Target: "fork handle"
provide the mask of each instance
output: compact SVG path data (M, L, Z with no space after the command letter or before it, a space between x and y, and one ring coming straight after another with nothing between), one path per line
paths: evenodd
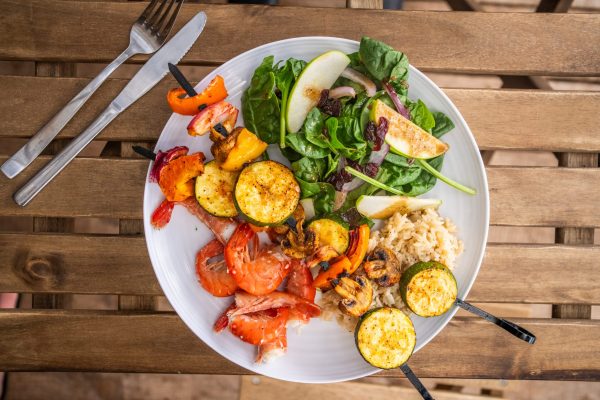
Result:
M115 69L137 52L130 46L115 59L83 89L72 99L48 122L22 147L0 167L2 171L7 177L12 179L29 165L59 133L89 98Z
M88 128L75 138L34 176L22 187L14 194L13 198L16 203L21 206L25 206L55 177L68 165L70 161L86 147L123 109L114 104L113 102L96 118Z

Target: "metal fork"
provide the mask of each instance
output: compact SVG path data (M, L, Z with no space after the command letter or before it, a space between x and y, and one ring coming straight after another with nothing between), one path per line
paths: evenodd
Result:
M30 164L57 135L71 119L75 114L111 73L132 56L138 54L151 54L158 50L164 43L173 25L184 0L152 0L131 28L129 46L48 122L20 149L0 167L2 171L8 178L12 178L18 174Z

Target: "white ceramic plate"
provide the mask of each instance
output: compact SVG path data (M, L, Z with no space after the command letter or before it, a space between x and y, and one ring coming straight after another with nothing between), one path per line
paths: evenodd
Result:
M355 348L353 335L341 329L336 323L314 319L298 334L295 329L288 329L288 354L265 365L254 364L256 347L242 342L227 331L215 335L211 325L232 300L215 298L203 290L197 282L194 265L195 253L213 237L210 231L181 207L176 207L169 225L160 230L153 229L149 223L151 214L164 198L157 184L146 183L144 197L144 222L147 245L153 266L163 291L178 314L191 330L204 342L227 359L251 371L283 380L311 383L344 381L369 375L378 371L363 360ZM479 151L470 130L457 109L443 92L423 74L411 66L409 81L409 97L422 99L431 110L444 111L454 122L457 127L443 138L451 145L444 162L443 173L477 189L478 195L470 196L456 190L439 181L427 197L444 199L439 213L453 220L465 245L465 252L460 256L455 272L459 287L459 296L465 298L475 279L483 257L488 231L489 202L486 175ZM254 70L266 55L274 55L276 61L294 57L308 61L325 51L335 49L350 53L358 50L358 42L345 39L328 37L302 37L270 43L243 53L216 69L197 85L204 88L217 73L223 76L230 94L228 101L241 109L241 97L250 80ZM191 152L201 151L211 159L209 137L191 137L187 135L186 127L191 117L173 114L165 126L155 149L165 150L178 145L187 145ZM417 351L433 339L455 314L454 309L442 316L428 319L412 316L417 333ZM243 125L241 111L237 125Z

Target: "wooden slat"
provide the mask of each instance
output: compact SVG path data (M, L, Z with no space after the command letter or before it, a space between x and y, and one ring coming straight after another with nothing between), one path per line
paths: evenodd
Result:
M596 112L600 107L600 92L556 92L512 90L466 89L444 89L463 115L474 134L481 149L503 149L600 152L600 113ZM56 79L29 77L14 77L0 76L0 91L5 94L0 98L0 112L11 117L0 119L0 138L18 137L23 138L30 137L89 81L81 78ZM165 94L169 88L175 85L171 79L163 82L153 89L105 129L98 139L120 141L152 141L157 139L171 112L165 100ZM126 80L108 80L61 133L59 137L69 138L79 134L126 84ZM575 110L585 116L576 123L565 117L564 110ZM202 72L208 73L212 68L204 67ZM34 101L42 97L45 101Z
M149 260L143 238L106 236L0 234L0 292L36 292L104 294L162 295ZM513 244L489 244L484 262L473 288L469 295L469 300L475 302L503 302L564 304L575 303L600 304L600 288L592 277L596 275L600 261L600 246L519 245Z
M568 244L594 244L594 228L578 228L568 227L566 228L558 228L556 231L556 242ZM566 153L558 154L559 165L565 167L573 167L594 168L598 168L599 154ZM554 304L552 308L552 316L558 318L591 318L591 306L584 304Z
M233 56L258 45L285 38L315 35L337 36L357 39L362 35L373 36L405 51L417 67L433 70L513 74L594 75L600 71L600 56L594 43L600 42L600 15L580 15L410 12L383 10L360 10L340 9L335 12L312 8L216 5L184 5L177 23L179 27L200 9L208 14L208 23L202 36L183 61L189 63L224 62ZM86 3L74 2L10 0L0 3L0 15L4 16L0 28L0 38L4 44L0 50L0 59L82 61L105 62L112 59L126 47L128 38L126 33L145 5L137 3Z
M89 216L127 218L142 218L141 202L148 162L144 160L102 159L79 158L75 160L26 207L17 206L12 200L12 194L47 161L48 157L42 157L34 162L25 172L12 180L0 177L0 215L45 216ZM599 206L593 188L600 187L600 170L596 169L530 167L488 167L487 172L490 188L491 223L498 225L547 226L561 227L566 226L595 227L600 226ZM1 163L7 157L0 157Z
M263 377L258 378L245 375L242 380L239 400L277 400L281 399L292 400L301 400L321 398L331 400L370 400L392 398L407 400L422 400L421 395L413 388L378 384L350 382L318 385L311 385L287 382ZM491 397L480 395L459 393L443 390L433 390L429 389L430 393L437 400L502 400L506 397Z
M245 372L240 368L218 356L199 340L192 333L174 313L130 313L53 310L49 311L0 311L0 331L4 334L0 343L0 369L7 371L24 370L88 370L122 372L168 372L230 374ZM518 319L514 321L536 334L539 340L532 346L511 337L503 331L481 319L457 317L431 343L411 358L411 368L421 377L589 380L600 379L600 350L596 344L600 321L581 320ZM382 373L389 376L401 376L399 369Z

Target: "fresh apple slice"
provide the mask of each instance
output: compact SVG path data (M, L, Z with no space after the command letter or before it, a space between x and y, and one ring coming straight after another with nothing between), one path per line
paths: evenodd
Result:
M378 219L385 219L391 217L394 213L398 212L405 214L427 208L437 208L441 205L442 201L437 199L430 199L400 196L366 196L364 195L359 197L356 204L357 210L363 215L369 218Z
M401 115L393 109L380 100L374 100L370 114L370 119L378 125L380 117L386 118L389 124L385 140L389 145L392 151L409 158L423 159L427 160L443 154L448 150L449 146Z
M350 62L348 56L341 51L333 50L325 53L315 58L307 64L295 83L290 92L287 104L286 113L286 118L287 132L294 133L300 130L309 111L316 106L320 98L322 90L326 89L330 89L335 82Z

